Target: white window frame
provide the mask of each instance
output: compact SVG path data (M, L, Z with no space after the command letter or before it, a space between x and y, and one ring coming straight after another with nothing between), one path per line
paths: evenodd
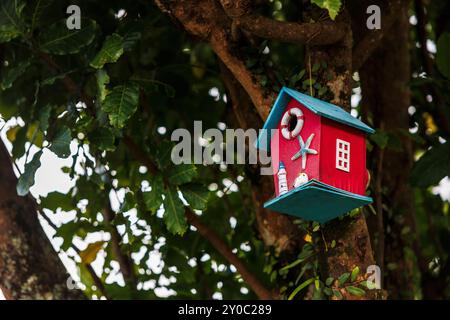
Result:
M340 139L336 139L336 169L338 169L346 172L350 172L350 143L346 141Z

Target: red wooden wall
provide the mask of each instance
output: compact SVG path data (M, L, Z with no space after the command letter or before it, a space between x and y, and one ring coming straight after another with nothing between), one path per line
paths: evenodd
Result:
M344 190L363 195L365 194L365 185L367 181L366 164L366 156L365 133L361 131L329 119L322 117L321 121L322 125L321 132L321 142L320 181ZM350 173L336 168L336 139L340 139L350 143Z
M293 161L290 158L301 149L298 138L296 138L289 140L283 138L280 131L281 118L278 125L278 129L271 140L271 153L274 172L274 181L276 193L278 197L278 180L277 175L280 159L284 163L287 173L288 190L292 190L294 182L299 173L302 172L301 165L301 157ZM304 171L308 176L309 179L319 179L319 164L321 137L320 128L321 117L315 114L295 100L291 99L286 107L285 112L290 109L296 107L300 108L303 113L304 124L300 134L305 142L313 132L315 135L311 143L310 148L318 151L318 155L314 155L308 154L307 157L306 167Z

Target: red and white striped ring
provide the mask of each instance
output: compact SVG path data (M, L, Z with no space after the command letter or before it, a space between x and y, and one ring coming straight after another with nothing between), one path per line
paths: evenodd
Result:
M290 140L299 135L300 132L303 126L304 120L302 111L298 108L292 108L290 109L284 113L281 122L281 130L282 136L286 139ZM292 116L294 116L298 119L296 125L292 131L289 130L289 122Z

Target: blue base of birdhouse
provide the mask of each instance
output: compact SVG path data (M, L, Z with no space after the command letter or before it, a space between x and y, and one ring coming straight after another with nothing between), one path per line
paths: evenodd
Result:
M344 214L356 208L372 203L372 198L359 195L333 187L315 180L310 180L305 184L265 203L264 208L298 217L310 221L316 221L322 223L326 222Z

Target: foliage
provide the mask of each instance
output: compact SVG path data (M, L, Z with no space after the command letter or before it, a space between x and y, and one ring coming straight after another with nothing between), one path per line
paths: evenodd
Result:
M70 163L61 170L72 179L73 187L66 193L52 192L38 200L43 213L54 212L57 216L72 211L74 219L57 227L55 237L62 240L61 250L77 263L81 280L89 297L105 295L111 298L158 298L166 294L179 298L255 298L236 270L186 219L186 210L199 216L203 224L213 229L265 285L279 288L283 299L342 299L348 294L359 296L367 294L367 287L361 277L366 272L355 267L336 279L323 277L319 268L318 258L323 242L321 225L296 221L305 236L302 250L287 258L264 246L256 228L250 169L243 166L172 165L170 159L170 133L177 128L192 130L193 121L202 119L204 128L237 126L230 117L229 98L222 83L221 68L210 46L183 34L156 6L145 1L76 1L82 9L82 29L69 31L65 26L65 9L72 1L35 0L31 1L2 0L0 4L0 41L2 62L0 66L0 115L8 123L6 135L12 145L13 161L26 160L17 185L17 194L26 196L33 185L35 174L41 165L41 155L49 151ZM449 135L438 121L435 105L427 100L428 84L432 84L442 95L445 113L450 115L449 45L448 34L431 34L431 41L437 42L437 54L433 64L441 73L421 77L423 70L417 57L419 49L411 45L413 52L411 89L414 112L410 112L411 132L386 132L380 127L368 142L370 151L397 152L403 148L401 138L412 139L417 158L411 179L415 194L417 234L403 230L405 237L416 236L423 245L425 258L433 263L433 271L445 265L450 251L448 201L433 194L430 188L450 174ZM331 80L332 76L325 61L308 64L305 47L258 39L240 47L246 58L246 67L257 77L264 88L276 92L285 84L324 100L331 100L332 93L327 84L317 81L320 77ZM117 246L126 257L132 257L132 270L139 285L119 280ZM276 1L265 9L281 20L300 10L294 1ZM98 278L104 283L104 292L95 285L88 267L100 255L105 258ZM341 9L341 0L311 0L328 12L333 21ZM121 240L116 244L110 236L91 242L84 249L74 247L81 240L88 240L95 235L110 235L117 229ZM435 30L440 0L430 4L430 29ZM326 239L326 250L335 250L338 239ZM397 219L395 215L387 208L388 221ZM104 213L110 208L114 212L111 220ZM431 224L437 232L430 235ZM410 253L408 263L414 264ZM353 109L361 112L360 104ZM414 285L421 290L419 280Z
M328 12L332 20L336 20L335 19L342 5L341 0L311 0L311 2L317 5L322 8L326 9Z

